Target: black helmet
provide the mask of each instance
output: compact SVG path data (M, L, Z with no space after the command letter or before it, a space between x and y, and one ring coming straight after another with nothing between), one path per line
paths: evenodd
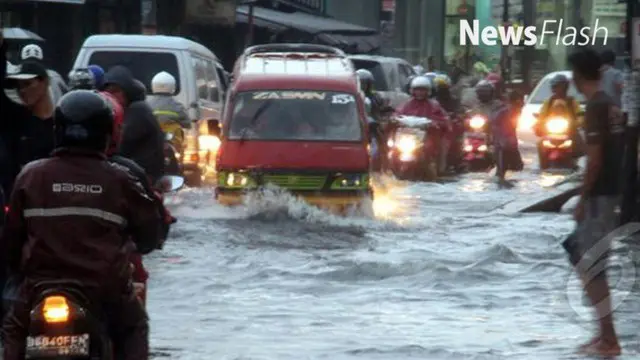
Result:
M56 147L78 147L98 151L105 151L110 137L113 133L114 119L113 111L111 107L105 99L95 91L85 90L74 90L64 95L59 101L55 111L54 118L56 141Z
M129 97L130 102L144 101L146 99L147 91L146 86L140 81L134 78L133 82L133 86L130 93L130 99Z
M92 72L88 69L77 69L72 71L69 75L69 88L72 90L93 90L95 87L95 80Z

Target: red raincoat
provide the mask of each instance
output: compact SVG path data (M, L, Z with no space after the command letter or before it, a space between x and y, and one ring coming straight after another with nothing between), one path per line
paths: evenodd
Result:
M107 151L107 157L115 154L121 139L123 123L124 121L124 108L112 94L103 91L99 93L109 102L112 107L114 114L114 130L112 136L111 143Z
M446 112L438 102L432 99L420 100L412 98L408 101L399 107L396 113L399 115L404 115L421 117L425 117L434 121L437 129L439 131L445 136L450 137L452 130L449 117Z

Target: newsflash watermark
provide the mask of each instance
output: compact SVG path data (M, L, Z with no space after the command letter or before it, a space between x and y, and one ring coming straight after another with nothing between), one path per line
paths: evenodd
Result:
M528 46L541 45L545 43L545 39L555 40L555 45L574 46L596 45L597 35L601 35L603 45L607 45L608 33L608 28L599 26L599 20L596 19L593 27L589 26L578 28L571 26L567 27L563 27L563 19L559 20L544 20L540 32L536 26L490 26L484 27L481 31L479 20L473 20L470 24L469 20L460 20L460 45L465 46L469 43L476 46L481 44L489 46L499 45L523 45Z

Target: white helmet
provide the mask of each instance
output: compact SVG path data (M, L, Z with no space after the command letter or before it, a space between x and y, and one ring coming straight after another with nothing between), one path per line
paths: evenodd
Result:
M21 52L21 59L24 60L31 58L34 58L39 60L43 60L43 52L40 46L39 46L35 44L31 44L24 47Z
M410 85L410 89L422 88L426 89L430 91L432 87L432 85L431 81L428 77L422 76L417 76L412 80Z
M152 91L153 94L169 94L173 95L175 91L176 87L176 81L174 77L167 72L163 71L154 76L151 83Z

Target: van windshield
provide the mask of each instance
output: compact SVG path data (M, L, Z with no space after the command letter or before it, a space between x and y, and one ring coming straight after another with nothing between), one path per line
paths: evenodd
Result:
M232 140L244 139L263 140L273 140L346 141L362 141L362 127L355 95L346 93L301 90L283 91L274 91L246 92L238 93L234 98L228 138Z
M146 87L148 92L151 92L151 81L156 74L163 71L170 73L176 80L176 90L173 95L180 93L180 80L178 66L178 61L175 55L171 53L159 52L122 51L94 51L89 58L88 65L99 65L106 71L115 66L120 65L127 67L133 74L135 78L142 82Z

